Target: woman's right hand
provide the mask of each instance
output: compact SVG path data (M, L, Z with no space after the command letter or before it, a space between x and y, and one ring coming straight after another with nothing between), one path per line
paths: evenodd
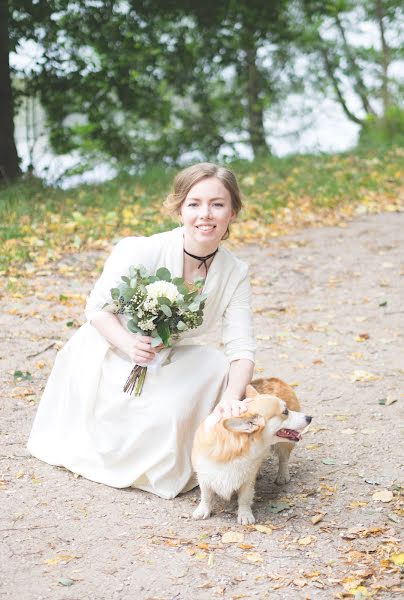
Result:
M157 352L161 349L162 345L154 348L151 345L153 337L130 333L128 338L125 342L124 347L124 351L135 364L148 364L153 360Z

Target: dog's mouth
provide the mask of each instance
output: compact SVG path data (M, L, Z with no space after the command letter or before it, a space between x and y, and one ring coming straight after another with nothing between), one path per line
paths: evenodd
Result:
M280 429L276 434L276 436L288 439L288 440L296 442L300 440L302 438L301 437L300 433L294 430L290 429Z

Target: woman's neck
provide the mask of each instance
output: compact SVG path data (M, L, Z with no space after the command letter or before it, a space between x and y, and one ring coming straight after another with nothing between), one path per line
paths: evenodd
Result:
M203 257L211 254L216 251L219 245L217 242L211 243L207 242L204 244L199 243L194 240L188 238L185 232L184 235L184 239L183 246L187 252L194 255Z

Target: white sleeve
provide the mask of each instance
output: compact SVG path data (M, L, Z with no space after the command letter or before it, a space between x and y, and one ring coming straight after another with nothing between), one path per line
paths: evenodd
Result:
M106 303L110 303L112 299L110 289L118 286L121 281L121 275L128 275L129 267L133 262L133 245L135 238L124 238L115 246L106 261L101 275L95 285L87 299L85 313L87 320L91 322L92 318L99 312Z
M241 359L247 359L253 362L255 361L256 344L254 334L252 318L251 293L249 278L249 271L248 268L237 286L223 315L222 338L226 355L230 361Z

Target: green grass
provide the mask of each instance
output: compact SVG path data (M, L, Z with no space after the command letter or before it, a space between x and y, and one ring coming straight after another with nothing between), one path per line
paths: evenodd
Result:
M0 243L3 249L0 258L0 270L9 272L11 262L14 270L27 261L36 261L40 256L42 262L56 260L60 253L94 245L100 239L110 240L127 235L150 235L173 225L173 221L165 215L161 209L176 170L155 166L140 176L121 175L110 181L97 185L83 185L67 190L45 186L36 178L24 179L11 185L0 187ZM283 207L287 206L293 210L300 210L302 205L317 209L332 209L341 205L363 201L369 198L395 197L400 187L404 168L404 149L399 147L329 155L295 155L282 158L271 157L254 161L237 160L228 166L236 172L245 200L246 208L241 216L241 221L254 221L265 226L272 222Z

